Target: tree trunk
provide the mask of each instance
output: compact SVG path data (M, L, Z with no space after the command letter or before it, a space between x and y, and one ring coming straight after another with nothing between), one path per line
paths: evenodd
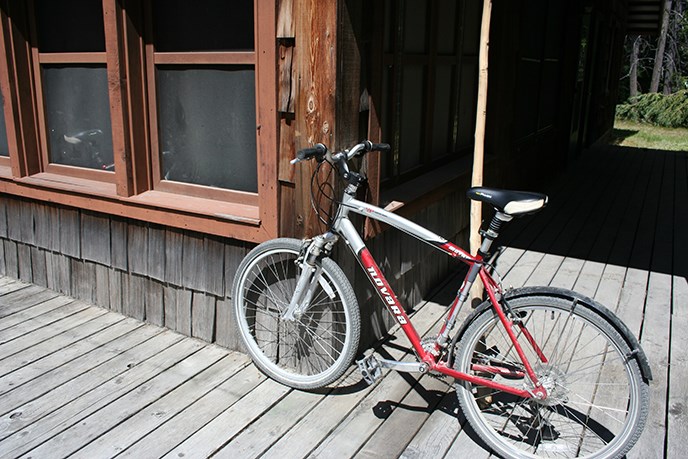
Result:
M633 43L632 52L630 58L630 73L629 90L631 98L638 96L638 72L639 58L640 40L640 36L634 36L633 39Z
M674 50L674 46L670 46L666 52L666 62L664 67L663 92L664 95L670 95L673 91L673 79L675 71Z
M677 48L677 41L680 40L680 27L679 22L681 22L682 12L681 1L675 1L673 4L673 10L675 14L670 15L666 40L665 53L664 75L663 92L666 95L672 94L674 89L674 77L677 71L676 60L681 58Z
M665 0L664 4L663 15L659 39L658 40L658 46L656 52L650 88L650 92L655 93L659 91L659 84L663 66L665 48L670 14L672 7L672 0Z

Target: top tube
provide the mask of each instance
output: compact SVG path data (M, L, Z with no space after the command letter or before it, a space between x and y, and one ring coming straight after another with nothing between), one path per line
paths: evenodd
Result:
M332 227L338 231L341 229L343 220L348 219L347 215L349 211L383 222L456 258L459 258L467 262L478 262L481 260L472 256L459 247L433 232L405 218L383 209L379 207L357 199L346 193L344 193L340 207L340 212Z

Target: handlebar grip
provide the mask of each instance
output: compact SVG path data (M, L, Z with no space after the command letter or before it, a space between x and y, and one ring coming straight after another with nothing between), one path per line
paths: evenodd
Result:
M387 152L391 151L391 147L389 144L385 143L378 143L380 144L373 143L370 149L370 151L374 151Z
M297 156L298 160L306 160L310 159L314 157L319 161L323 158L327 151L327 147L321 143L319 143L312 147L302 149L297 152Z

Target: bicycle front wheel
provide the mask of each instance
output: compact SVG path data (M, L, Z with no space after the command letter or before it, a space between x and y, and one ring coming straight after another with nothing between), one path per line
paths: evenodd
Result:
M527 335L515 327L518 340L540 381L548 392L546 400L526 399L459 380L456 385L459 403L471 427L495 452L507 457L574 457L609 458L623 456L639 438L646 419L649 402L649 389L635 360L627 357L631 352L625 340L607 320L591 310L558 297L542 295L516 298L508 302L516 317L521 319L540 351L530 343ZM455 366L457 370L521 389L532 390L532 384L511 341L493 309L489 308L480 314L468 327L456 348Z
M340 268L330 258L322 259L322 279L315 292L309 308L300 317L288 320L282 317L289 305L302 269L296 262L302 246L302 241L287 238L268 241L256 247L240 264L233 284L232 295L236 323L240 336L255 364L267 375L285 385L300 389L313 389L325 386L338 379L351 364L358 347L360 331L360 316L358 306L352 287Z

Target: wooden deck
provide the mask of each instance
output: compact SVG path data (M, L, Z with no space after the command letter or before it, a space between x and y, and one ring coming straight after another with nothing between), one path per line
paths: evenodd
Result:
M365 385L353 368L337 388L317 393L290 390L263 377L244 355L142 323L10 278L0 278L0 457L60 458L72 455L76 457L306 457L486 457L490 456L464 431L456 415L457 406L451 384L435 378L389 373L372 388ZM550 206L539 215L514 223L505 236L506 246L497 263L506 285L550 285L571 288L593 297L617 312L640 339L653 367L651 415L641 440L628 457L683 457L682 441L688 433L688 367L686 358L688 314L688 167L686 154L611 148L593 150L550 190ZM450 278L432 297L414 308L413 320L419 331L433 331L458 283ZM407 353L406 340L398 334L379 350L400 359Z

